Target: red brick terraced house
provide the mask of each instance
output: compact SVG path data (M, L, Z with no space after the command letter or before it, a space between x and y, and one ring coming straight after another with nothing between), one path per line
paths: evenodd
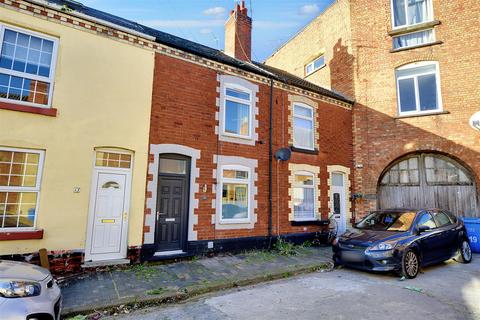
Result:
M69 209L64 211L58 201L48 202L50 211L39 212L39 227L45 227L45 239L29 241L26 249L17 234L4 252L9 258L38 260L37 250L47 247L55 272L76 271L82 263L85 267L142 260L164 259L214 251L235 250L268 246L279 236L298 241L311 239L324 229L323 223L333 211L338 212L341 230L345 229L352 207L350 199L353 164L352 130L352 99L321 87L289 73L251 60L251 43L252 21L243 2L232 11L226 24L225 53L68 0L0 0L0 6L17 25L54 34L56 29L71 33L70 37L59 34L59 69L55 90L56 94L74 91L76 78L73 73L62 74L65 58L78 59L73 53L78 41L67 46L66 39L81 38L87 35L100 42L91 49L106 44L120 50L139 52L145 60L117 57L130 69L140 62L145 70L136 73L137 78L128 73L118 74L119 68L101 75L115 75L115 81L125 86L135 79L135 91L123 90L123 94L139 92L136 98L148 102L142 105L129 98L117 104L116 117L127 118L127 131L119 129L126 137L118 141L106 134L100 142L91 143L80 133L78 139L89 143L84 154L94 172L114 171L98 183L81 174L84 179L71 190L69 183L60 193L39 180L36 187L44 194L66 194L62 198ZM53 227L63 225L56 212L66 212L77 221L70 240ZM114 180L134 166L133 180L143 178L132 185L132 197L122 192L123 184ZM66 94L58 119L62 120L75 96ZM84 204L95 203L97 194L105 200L101 206L81 207L75 201L80 196ZM6 147L15 141L15 130L9 130L4 137ZM110 98L96 108L106 113L106 106L115 106L115 99ZM78 116L78 124L89 124L95 115ZM99 120L102 124L97 126L115 137L115 130L108 131L107 121ZM10 108L2 114L25 120ZM63 171L54 170L61 182L75 183L61 176ZM47 141L48 161L56 160ZM75 227L88 222L94 227L86 230ZM54 112L49 110L24 108L21 111ZM44 172L44 181L51 181L52 172ZM122 146L129 139L140 147ZM96 74L86 66L80 74ZM57 134L42 126L47 137ZM91 195L84 191L89 183L93 183ZM25 134L23 145L35 138ZM128 111L145 117L137 121ZM31 117L32 121L40 121L45 118ZM128 208L130 198L136 206ZM88 97L102 99L102 94ZM129 129L128 125L136 126L138 130ZM62 79L73 78L63 84Z
M477 71L480 67L480 43L474 31L479 24L480 2L475 0L444 1L438 0L338 0L266 60L266 64L280 68L321 86L342 92L355 99L353 110L354 176L355 215L361 216L372 209L402 207L435 207L449 210L460 216L480 216L478 187L480 182L480 116L478 104L480 97L480 79Z
M319 87L281 70L251 61L251 40L252 22L243 3L232 10L226 25L226 52L221 52L192 42L159 32L155 34L163 49L156 51L150 133L150 148L144 232L143 259L160 259L211 251L233 250L267 246L270 239L281 236L302 241L312 237L322 229L319 222L326 219L333 210L346 212L351 210L350 195L352 164L351 100L342 95ZM291 150L291 158L287 161L277 160L273 155L281 148ZM346 220L340 228L346 228Z

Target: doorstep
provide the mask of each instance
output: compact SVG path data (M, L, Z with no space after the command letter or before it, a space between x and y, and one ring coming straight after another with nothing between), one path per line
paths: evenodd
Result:
M88 261L84 262L81 266L83 268L91 268L108 266L117 265L121 265L130 264L130 260L128 259L112 259L112 260L92 261Z
M194 255L189 253L182 250L175 250L173 251L165 251L155 252L154 255L147 259L149 261L173 260L176 259L190 257Z

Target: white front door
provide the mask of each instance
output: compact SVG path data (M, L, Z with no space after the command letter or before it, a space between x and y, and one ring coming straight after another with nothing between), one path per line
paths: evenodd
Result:
M130 193L130 174L126 172L117 172L99 169L95 169L92 190L90 208L89 230L87 236L86 261L94 261L116 259L121 259L126 257L127 242L127 223Z
M333 209L333 214L338 226L338 230L337 234L339 235L345 232L347 227L347 214L346 212L347 208L346 203L345 178L345 174L336 172L332 173L332 184L331 189Z

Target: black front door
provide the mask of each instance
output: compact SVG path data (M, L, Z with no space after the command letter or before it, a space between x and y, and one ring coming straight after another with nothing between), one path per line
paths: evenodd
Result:
M180 250L185 251L187 242L188 208L188 196L189 192L188 187L189 178L188 169L189 160L181 157L175 157L171 155L160 158L160 164L157 195L156 230L156 241L157 251L173 251Z

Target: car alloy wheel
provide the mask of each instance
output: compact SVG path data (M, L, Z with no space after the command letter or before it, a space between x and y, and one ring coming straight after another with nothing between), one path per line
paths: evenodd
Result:
M405 254L403 260L403 265L402 267L404 276L411 279L416 277L419 271L419 259L417 255L414 251L410 250L408 250Z
M468 241L467 240L463 240L462 243L460 250L460 262L467 263L471 262L472 258L472 253L470 245Z

